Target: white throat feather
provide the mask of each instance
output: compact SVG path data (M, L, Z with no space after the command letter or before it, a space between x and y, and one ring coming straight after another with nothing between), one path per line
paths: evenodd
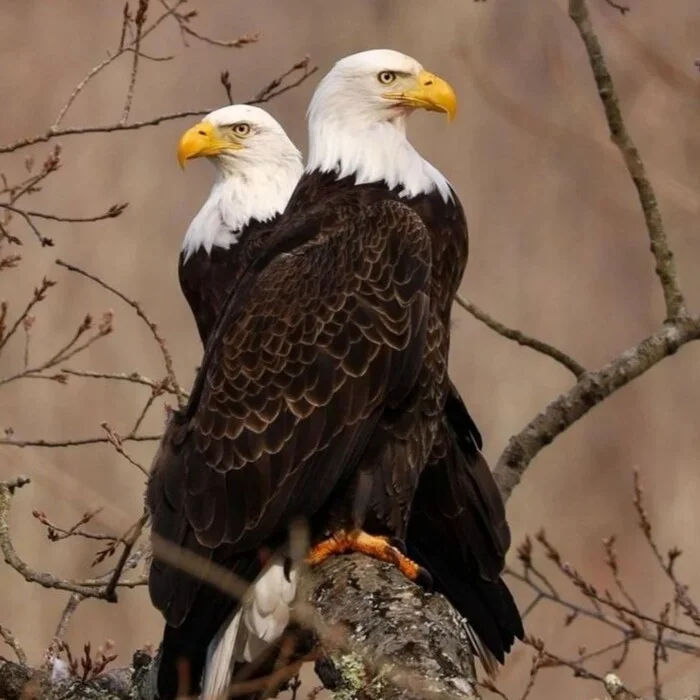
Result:
M217 167L217 176L208 198L190 224L183 241L182 252L185 261L201 247L210 255L214 246L228 249L238 241L243 230L251 221L268 222L283 211L303 171L300 154L293 148L283 157L257 159L241 157L240 152L229 158L212 159Z

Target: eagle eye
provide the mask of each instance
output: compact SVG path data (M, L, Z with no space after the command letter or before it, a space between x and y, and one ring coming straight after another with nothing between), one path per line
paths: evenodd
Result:
M384 85L388 85L392 83L396 80L397 76L396 72L390 71L382 71L376 76L379 82Z
M244 137L249 135L251 131L251 125L245 122L240 122L232 125L232 130L235 135L240 137Z

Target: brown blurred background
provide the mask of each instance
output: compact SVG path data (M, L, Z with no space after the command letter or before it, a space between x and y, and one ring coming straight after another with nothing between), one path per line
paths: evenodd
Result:
M367 48L390 47L409 53L455 85L461 112L451 127L435 115L419 114L411 121L414 144L454 183L467 210L473 250L461 291L504 322L562 347L586 366L596 368L659 326L664 310L635 193L608 135L584 51L563 1L379 0L211 0L199 4L194 29L221 39L260 30L260 42L236 52L191 40L184 49L175 22L165 22L143 47L151 55L175 55L169 62L142 62L131 115L134 121L181 109L214 108L225 103L218 72L229 69L235 100L245 100L308 52L321 72L267 106L304 150L306 145L304 111L319 76L339 57ZM53 265L56 256L85 267L139 300L167 338L181 382L189 385L201 352L194 325L177 283L177 254L187 225L208 192L213 170L202 161L181 173L174 158L177 139L193 118L136 131L61 138L63 167L25 207L68 215L93 215L126 200L130 206L120 218L88 226L45 222L41 230L55 240L55 248L42 249L19 221L12 230L23 238L23 266L0 274L0 298L9 299L12 320L44 274L60 283L37 310L31 357L40 360L67 340L86 312L116 311L116 333L66 365L96 371L139 372L158 379L164 375L156 346L132 311L101 289ZM700 370L697 347L689 347L601 405L540 455L507 507L516 543L543 526L568 560L602 588L611 584L601 556L603 536L618 534L623 575L650 614L657 615L670 592L638 532L631 503L632 469L638 467L646 485L651 518L663 549L677 544L685 553L678 570L700 597L698 542ZM624 19L601 0L588 0L631 128L656 188L690 306L698 310L700 143L698 124L700 88L694 61L700 54L700 6L691 0L655 4L629 0L632 10ZM83 75L118 43L122 3L85 0L1 0L0 15L0 144L45 131ZM11 523L19 553L36 568L76 577L87 577L94 547L73 541L51 544L30 511L38 508L66 527L89 508L103 507L93 527L120 534L140 513L144 477L106 445L68 449L0 447L0 479L26 473L34 482L16 496ZM484 434L486 455L493 464L509 438L571 382L569 374L551 361L498 337L456 307L451 372ZM73 378L64 386L38 380L16 382L0 389L0 427L12 426L18 439L99 436L101 420L127 433L148 394L147 388ZM123 593L117 606L88 600L76 613L67 638L74 644L113 638L124 661L136 647L159 640L161 622L142 589ZM50 639L68 594L31 587L5 566L0 568L0 622L12 628L36 663ZM131 64L128 58L110 67L79 96L64 125L95 125L119 121ZM607 640L596 625L562 626L563 610L541 606L527 620L527 628L564 656ZM699 690L700 662L672 655L662 674L670 696ZM589 698L601 694L598 687L551 670L532 696ZM652 648L640 646L623 675L631 687L650 692ZM525 683L531 651L518 645L500 679L510 691ZM0 168L12 181L21 178L25 155L44 161L49 143L0 158ZM0 360L0 377L21 368L22 338L15 338ZM148 466L155 444L129 445L129 451ZM164 414L159 406L147 420L146 432L160 431ZM523 607L531 596L514 586Z

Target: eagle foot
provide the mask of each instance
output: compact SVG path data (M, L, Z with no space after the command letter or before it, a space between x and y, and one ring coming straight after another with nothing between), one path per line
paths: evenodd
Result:
M371 535L361 530L349 531L340 530L311 548L306 560L310 566L317 566L333 555L357 552L396 566L408 579L427 589L431 589L433 584L432 577L428 571L410 559L405 554L405 546L402 541L395 538Z

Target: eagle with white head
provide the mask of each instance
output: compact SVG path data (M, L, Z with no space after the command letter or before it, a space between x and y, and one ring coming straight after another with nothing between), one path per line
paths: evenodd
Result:
M265 110L252 105L236 104L213 111L182 135L177 150L178 161L183 168L188 160L205 157L216 167L216 177L208 198L190 224L183 241L179 262L179 276L181 287L196 320L201 340L205 344L232 285L264 246L264 242L283 211L303 171L301 155L278 122Z
M309 522L314 544L307 561L316 565L332 554L359 551L394 564L415 581L435 580L469 622L476 647L488 669L523 632L518 611L500 576L510 539L502 502L481 452L481 438L447 375L450 309L467 260L468 240L462 205L447 180L415 150L406 137L406 118L418 108L455 115L456 97L448 84L405 55L381 49L341 59L318 86L308 111L310 152L306 170L260 253L237 282L208 345L188 405L173 416L154 464L147 495L156 534L249 578L261 549L284 541L290 524L301 516ZM157 559L148 582L153 600L173 630L197 625L192 606L216 608L211 589ZM242 616L226 631L233 660L244 660L236 642L243 627L255 636L259 616ZM220 665L204 696L228 683Z

